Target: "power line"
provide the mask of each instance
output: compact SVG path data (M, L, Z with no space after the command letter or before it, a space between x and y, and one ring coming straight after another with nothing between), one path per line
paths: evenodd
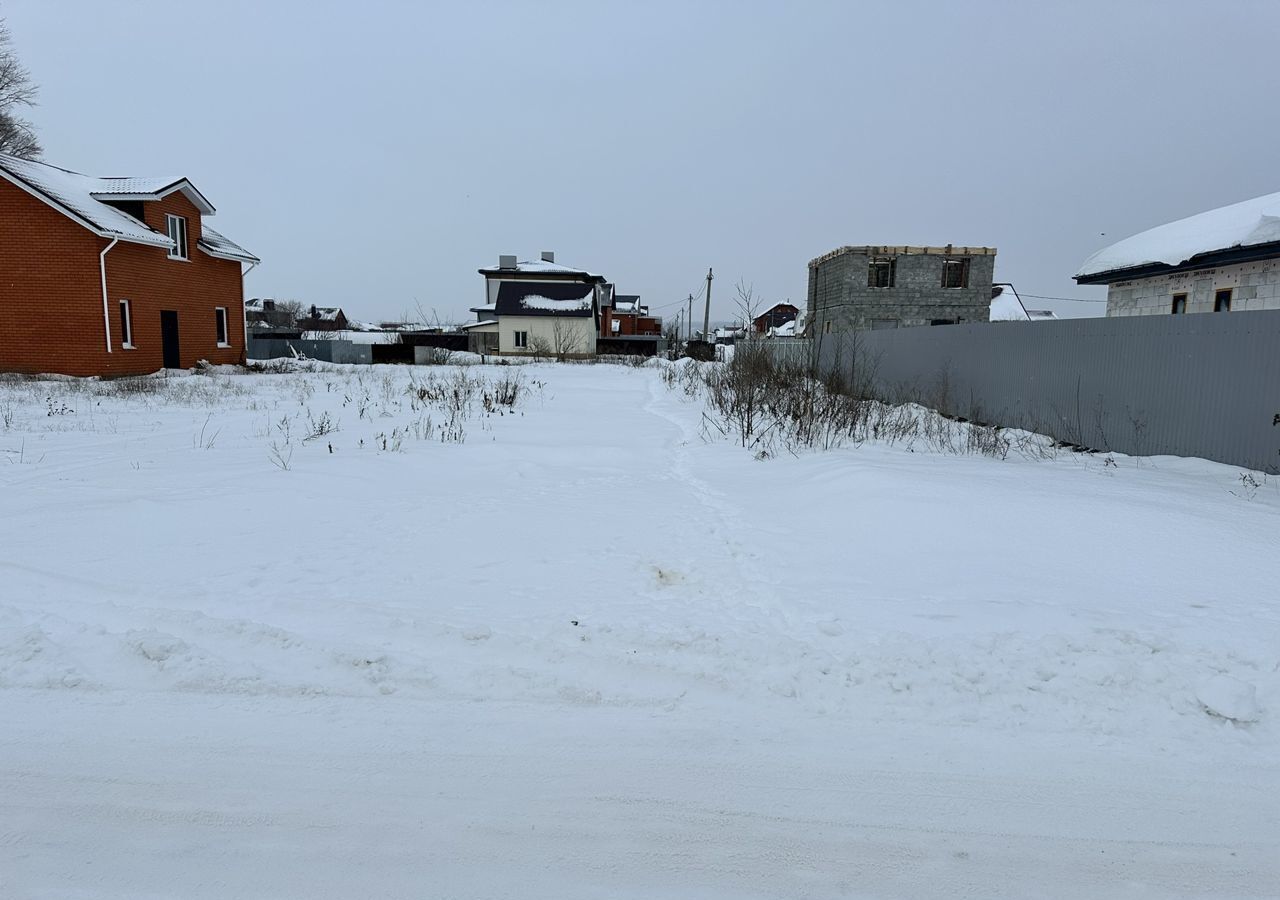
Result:
M1051 300L1071 302L1106 303L1107 299L1075 298L1058 297L1042 295L1038 295L1022 292L1017 292L1019 296L1037 299Z

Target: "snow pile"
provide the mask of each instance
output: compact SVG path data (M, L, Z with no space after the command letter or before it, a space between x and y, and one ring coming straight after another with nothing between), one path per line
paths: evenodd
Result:
M1218 675L1208 680L1199 687L1196 693L1197 699L1209 714L1223 719L1242 724L1257 722L1260 716L1255 686L1225 675Z
M1079 277L1152 264L1178 265L1199 254L1280 241L1280 191L1195 215L1142 232L1098 251L1088 258L1077 273Z

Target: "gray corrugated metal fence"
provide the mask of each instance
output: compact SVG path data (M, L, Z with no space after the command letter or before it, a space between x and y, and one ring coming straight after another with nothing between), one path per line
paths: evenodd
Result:
M813 351L813 341L805 338L797 338L779 337L752 340L751 346L764 348L770 355L777 365L806 366L810 364Z
M270 338L264 339L251 338L247 345L247 358L261 360L293 357L296 353L311 359L335 363L368 364L372 363L372 346L339 339L314 340Z
M893 401L914 400L949 414L989 423L1026 428L1081 446L1130 454L1194 456L1271 472L1280 471L1280 310L1242 313L1129 317L913 328L821 336L810 343L823 370L838 369L856 382L873 385L873 395Z

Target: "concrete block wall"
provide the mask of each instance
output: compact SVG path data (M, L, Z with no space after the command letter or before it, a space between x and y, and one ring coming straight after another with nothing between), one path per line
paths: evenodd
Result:
M1233 290L1232 311L1247 311L1280 309L1280 260L1268 260L1114 283L1108 289L1107 316L1162 315L1171 314L1173 294L1184 293L1188 294L1187 313L1213 312L1215 291L1229 288Z
M875 248L860 248L815 261L809 269L808 317L816 333L835 333L884 327L910 327L931 324L934 320L949 319L961 324L989 321L995 250L970 254L962 253L924 252L916 248L911 252L859 252ZM894 286L882 288L868 287L868 270L873 256L889 256L895 259ZM943 266L946 259L969 259L968 286L963 288L942 288Z

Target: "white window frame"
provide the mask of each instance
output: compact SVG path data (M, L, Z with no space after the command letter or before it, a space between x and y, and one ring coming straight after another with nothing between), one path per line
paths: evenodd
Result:
M188 231L188 223L185 217L167 213L166 220L167 235L175 244L169 249L168 258L173 259L189 260Z
M227 307L215 307L215 337L220 325L221 335L223 339L217 340L217 347L222 348L227 348L231 347L229 330L229 320Z
M121 316L120 320L122 332L121 337L121 345L122 349L130 350L136 348L132 341L133 336L131 306L131 301L127 299L119 299L119 307L121 312Z
M516 349L528 349L528 331L513 331L513 347Z

